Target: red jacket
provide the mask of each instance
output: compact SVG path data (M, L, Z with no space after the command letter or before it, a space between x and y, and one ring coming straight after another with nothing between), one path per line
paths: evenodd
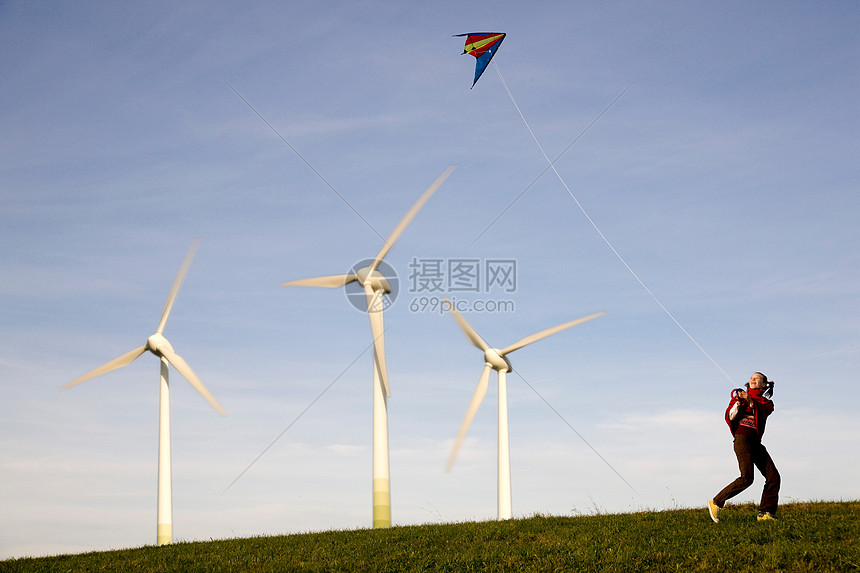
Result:
M751 388L747 390L749 396L752 400L752 406L746 400L740 400L736 397L736 393L733 390L731 399L725 413L725 419L734 437L738 429L742 424L748 427L754 426L758 433L759 438L763 437L767 418L774 410L774 405L771 400L762 396L763 390ZM735 404L739 405L738 413L734 420L730 419L730 413Z

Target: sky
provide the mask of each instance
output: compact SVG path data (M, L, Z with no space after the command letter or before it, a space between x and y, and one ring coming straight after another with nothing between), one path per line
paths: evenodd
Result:
M514 352L508 382L514 517L701 508L738 473L723 415L731 391L759 370L775 381L775 406L764 441L782 475L781 502L860 498L860 463L857 459L860 349L860 120L857 107L860 6L855 2L425 2L209 3L0 2L0 508L0 559L135 547L155 544L158 362L150 353L121 369L60 392L69 381L140 345L155 331L167 293L194 238L201 240L164 332L229 414L220 417L176 371L171 371L174 538L188 541L367 527L372 525L370 327L340 289L281 287L284 281L341 273L373 255L418 197L450 164L459 167L423 208L386 258L400 284L386 311L392 516L395 526L496 518L496 377L450 473L444 467L484 362L439 302L443 295L458 302L466 318L491 345L503 347L539 330L602 310L606 315ZM455 33L507 32L491 66L471 90L475 62ZM763 481L759 476L737 502L757 501Z

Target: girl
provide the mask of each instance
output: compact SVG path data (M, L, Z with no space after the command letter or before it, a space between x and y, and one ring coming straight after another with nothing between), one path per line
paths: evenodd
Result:
M718 513L727 500L739 494L753 484L753 470L754 466L765 476L765 483L759 507L758 521L773 520L777 509L780 475L769 454L760 440L764 432L767 418L774 410L774 405L770 399L773 385L762 372L754 372L746 386L746 391L740 389L733 391L731 400L726 410L725 418L734 437L734 448L741 475L727 486L708 502L709 513L714 523L719 522Z

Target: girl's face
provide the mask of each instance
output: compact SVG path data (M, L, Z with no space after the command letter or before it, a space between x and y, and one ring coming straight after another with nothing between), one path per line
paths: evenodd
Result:
M766 387L766 384L762 376L758 373L754 373L751 377L749 381L749 387L756 389L761 389Z

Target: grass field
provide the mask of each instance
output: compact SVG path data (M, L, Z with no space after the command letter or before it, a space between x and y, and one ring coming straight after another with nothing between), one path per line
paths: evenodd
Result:
M359 571L725 571L737 572L804 571L860 571L860 501L795 503L781 506L777 522L757 522L755 505L727 506L715 525L703 509L566 517L537 516L509 521L395 527L383 530L338 531L281 536L180 543L174 545L72 555L0 561L0 571L83 572L95 571L140 572L186 571L190 572Z

